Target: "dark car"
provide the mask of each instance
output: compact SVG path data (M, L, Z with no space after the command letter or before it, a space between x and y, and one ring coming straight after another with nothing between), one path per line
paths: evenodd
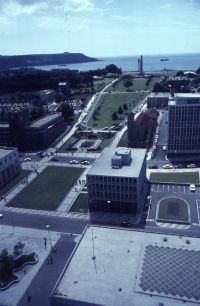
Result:
M131 224L126 221L122 221L120 224L120 226L127 227L131 226L129 225Z
M156 163L155 165L153 165L149 166L149 169L158 169L158 167Z

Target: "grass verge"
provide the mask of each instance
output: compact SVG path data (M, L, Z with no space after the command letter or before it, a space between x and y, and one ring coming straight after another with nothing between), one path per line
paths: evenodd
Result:
M88 193L80 193L75 201L70 208L69 211L70 212L87 213L88 211Z
M77 168L59 167L48 167L40 174L23 190L8 204L9 206L16 207L31 209L48 210L52 211L57 209L58 206L69 191L72 185L80 176L84 169Z
M198 184L199 182L199 173L197 172L182 172L184 173L179 172L179 173L174 172L166 173L160 172L150 173L150 181L164 183L177 183L194 184Z
M159 204L158 213L157 219L173 221L177 220L180 221L185 221L185 222L189 221L188 207L187 203L183 200L178 198L164 198L166 199L162 199Z
M8 183L0 189L0 196L3 196L4 195L8 192L13 188L28 175L31 171L27 170L22 170L19 174Z

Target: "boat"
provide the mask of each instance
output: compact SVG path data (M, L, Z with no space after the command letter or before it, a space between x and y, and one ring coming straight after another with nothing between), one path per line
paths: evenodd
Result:
M169 61L169 59L167 58L161 58L160 61Z

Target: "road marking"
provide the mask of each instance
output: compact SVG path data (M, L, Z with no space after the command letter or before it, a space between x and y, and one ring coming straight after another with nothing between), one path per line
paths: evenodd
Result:
M184 194L186 192L185 185L184 187Z

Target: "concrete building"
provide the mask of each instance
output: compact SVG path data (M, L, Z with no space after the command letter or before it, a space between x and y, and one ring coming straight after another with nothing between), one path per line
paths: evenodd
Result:
M138 57L138 76L140 77L144 77L143 64L143 56L141 55L139 59Z
M52 103L55 98L56 93L55 91L50 89L45 89L47 90L43 90L39 91L39 96L41 100L44 103L42 104L47 104Z
M147 108L149 108L154 107L158 109L162 109L168 107L169 98L171 98L171 94L169 93L160 92L156 93L151 92L148 96L147 99Z
M47 147L59 137L66 129L66 125L63 118L60 113L53 113L40 118L30 123L27 109L18 110L10 112L9 119L9 123L0 123L0 145L12 146L16 146L21 149L26 150L33 150L42 149Z
M89 203L89 207L90 211L110 211L130 213L135 213L139 211L143 205L145 197L146 161L146 150L142 149L119 148L106 148L87 173L87 183Z
M173 100L170 101L169 106L169 118L168 123L169 127L168 142L168 153L179 154L193 154L200 153L200 94L198 93L194 94L190 93L183 93L181 94L176 94Z
M19 158L19 156L17 148L4 147L0 147L0 187L1 187L7 183L18 174L19 174L21 170L21 166Z
M156 129L157 125L157 119L159 114L157 110L155 108L151 108L147 110L139 114L139 115L135 120L134 115L134 113L129 113L127 122L128 128L128 146L134 148L144 148L148 149L151 147Z
M69 97L71 95L70 91L70 87L68 82L60 82L58 85L58 92L62 94L67 97Z
M50 302L51 306L159 306L181 306L185 303L190 306L194 306L200 303L200 285L199 281L200 267L200 249L199 238L184 237L121 229L91 226L87 228L63 271L51 296Z

